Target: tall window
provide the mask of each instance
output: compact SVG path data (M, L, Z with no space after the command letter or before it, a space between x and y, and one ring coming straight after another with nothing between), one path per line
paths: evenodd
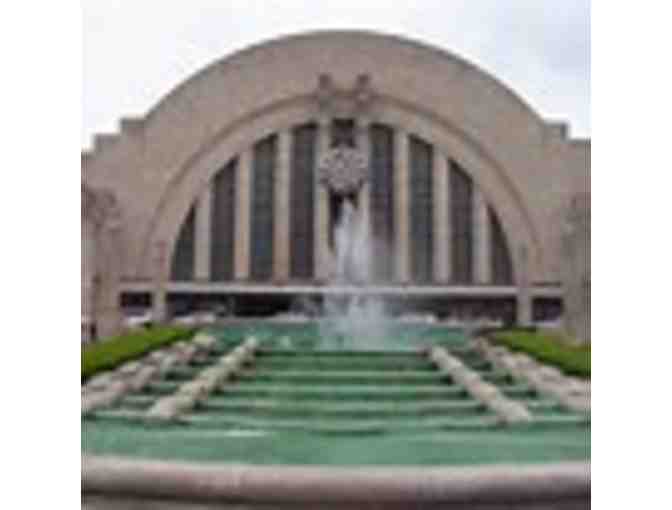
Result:
M277 136L273 135L256 144L254 148L254 155L252 183L252 217L250 275L253 280L261 281L271 279L273 274L274 236L274 178L277 150Z
M211 273L213 281L228 281L234 279L234 255L235 233L235 208L236 176L238 161L234 159L218 172L212 183L213 189L213 199L211 211Z
M171 269L171 279L174 281L189 281L194 279L194 267L195 257L194 253L195 247L195 209L193 205L181 227L180 232L172 260Z
M420 283L431 283L433 276L433 155L432 146L417 138L411 136L409 145L410 153L410 232L411 248L410 252L411 266L411 280Z
M393 280L394 271L395 224L394 219L394 132L391 127L379 124L373 124L370 129L371 146L370 169L370 202L371 232L374 240L373 269L374 277L377 281L388 282Z
M497 285L511 285L513 282L513 271L510 253L507 240L498 217L493 209L489 207L489 212L491 239L491 263L493 283Z
M455 283L462 284L473 283L473 184L471 179L457 163L451 160L450 170L451 213L452 221L452 235L451 244L453 268L453 279Z
M290 259L290 276L294 279L312 279L314 272L314 181L316 158L316 150L317 128L316 124L306 124L293 129L292 162L290 196L290 238L291 242Z
M331 130L331 147L344 146L353 148L356 146L355 123L354 119L334 119Z

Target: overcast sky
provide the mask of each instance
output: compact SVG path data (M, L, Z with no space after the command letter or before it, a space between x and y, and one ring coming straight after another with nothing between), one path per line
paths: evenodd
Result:
M402 35L444 48L469 60L491 73L512 88L546 118L569 121L572 136L590 137L590 0L541 1L537 0L415 0L411 1L341 0L332 3L294 0L194 0L177 2L161 0L85 0L83 4L83 100L82 148L89 148L93 134L116 131L120 117L142 115L178 84L209 63L246 46L281 35L317 29L367 29Z

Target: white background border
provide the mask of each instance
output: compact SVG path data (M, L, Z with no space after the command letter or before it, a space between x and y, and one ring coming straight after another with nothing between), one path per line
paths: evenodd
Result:
M592 151L593 161L593 332L594 346L592 474L594 508L664 508L669 497L672 422L670 415L672 364L672 300L670 296L672 257L672 171L670 167L672 84L670 76L672 17L664 2L615 2L593 1ZM2 26L2 148L1 197L3 237L3 323L1 383L3 390L3 508L75 508L80 504L79 329L80 235L76 215L80 201L81 93L81 6L73 2L23 2L5 10Z
M0 506L6 509L60 508L69 509L80 507L80 325L80 227L75 215L80 209L80 158L82 106L82 49L81 8L78 2L43 2L27 1L4 4L0 33L0 48L3 73L0 111L1 121L0 201L3 241L0 249L2 260L2 324L0 378L2 401L2 495Z

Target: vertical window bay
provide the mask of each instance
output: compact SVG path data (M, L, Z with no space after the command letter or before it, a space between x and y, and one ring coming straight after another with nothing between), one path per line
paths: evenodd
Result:
M211 211L211 277L213 281L228 281L234 279L234 260L235 226L236 217L235 210L236 177L238 162L234 159L219 171L213 181L213 201Z
M496 212L491 208L489 208L489 214L491 238L491 260L490 260L493 278L493 283L497 285L511 285L513 282L513 271L510 253L506 237Z
M192 205L184 222L181 227L180 232L173 256L171 266L171 279L174 281L190 281L194 279L195 249L195 209Z
M296 127L293 131L292 156L291 160L290 213L290 278L300 280L307 280L312 279L314 272L314 201L315 197L314 188L316 158L317 126L311 123Z
M432 146L417 138L411 136L409 145L410 169L410 232L411 248L410 252L411 262L411 279L417 283L431 283L433 274L433 153Z
M451 160L450 169L450 181L452 232L451 244L453 268L453 277L454 283L463 284L473 283L473 184L471 179L463 169L455 162Z
M395 233L394 210L394 130L389 126L378 124L373 124L370 129L371 146L370 163L370 203L371 231L374 242L374 249L373 258L375 262L372 267L375 280L381 282L392 282L394 273L394 253Z
M250 276L252 280L260 281L271 280L273 273L274 239L274 197L275 169L277 158L277 136L273 135L256 144L254 148L253 160L252 192L251 203L252 211Z

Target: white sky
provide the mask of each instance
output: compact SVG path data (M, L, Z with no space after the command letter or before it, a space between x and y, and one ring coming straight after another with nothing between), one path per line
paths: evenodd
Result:
M83 4L83 96L82 148L89 148L93 134L116 131L120 117L142 115L178 84L208 64L239 49L281 35L319 29L368 29L405 36L446 49L467 59L494 75L509 86L547 119L569 121L572 136L590 137L590 0L541 1L537 0L417 0L413 1L341 0L331 3L294 0L195 0L188 1L126 0L85 0Z

